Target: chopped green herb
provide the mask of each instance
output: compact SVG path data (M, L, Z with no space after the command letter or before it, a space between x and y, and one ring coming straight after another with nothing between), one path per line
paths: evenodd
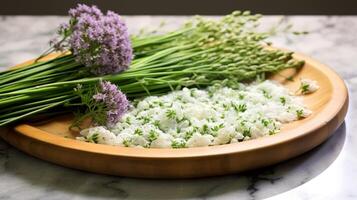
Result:
M180 95L179 94L176 98L176 100L182 101L183 99L184 98Z
M224 128L224 124L223 123L218 125L217 125L211 128L212 131L216 132L223 128Z
M309 89L310 85L305 83L301 83L300 89L302 94L305 94L309 92Z
M160 120L155 120L153 124L155 124L153 125L159 128L160 126Z
M243 132L243 136L246 137L251 137L251 128L247 128L249 129L244 129Z
M129 147L131 142L128 140L124 140L123 143L125 147Z
M208 93L209 97L213 97L214 94L213 91L209 90Z
M193 131L199 131L199 127L195 126L193 126Z
M152 129L149 133L148 140L151 142L157 139L158 135L158 133L153 130Z
M303 116L303 110L301 109L297 110L296 109L296 114L298 119L302 118Z
M280 97L280 101L284 106L286 103L286 98L284 97Z
M179 127L176 128L176 133L180 133L181 132L181 128Z
M264 97L268 98L266 99L271 99L272 97L273 96L266 91L267 90L262 90Z
M238 106L238 110L236 111L240 112L244 112L248 109L247 108L246 104L241 104L239 105Z
M209 128L207 124L205 124L202 126L202 130L203 134L208 134L209 130Z
M269 125L270 121L266 119L262 119L261 121L264 126L267 127Z
M174 148L182 148L186 147L186 143L183 141L177 142L179 141L172 141L171 147Z
M192 125L190 120L186 117L184 117L180 119L176 118L176 122L179 123L183 123L181 122L187 121L189 126L191 126Z
M277 133L277 132L274 128L273 130L269 130L269 135L273 135Z
M86 141L92 143L98 143L99 134L97 133L93 133L95 134L90 135L92 136L86 137Z
M176 117L176 112L174 110L170 109L166 111L166 117L170 119L175 119Z
M246 123L246 120L244 120L240 122L240 125L244 127Z
M131 125L131 121L130 117L126 117L126 118L125 122L130 125Z
M193 88L191 91L190 89L190 96L192 97L196 97L196 92Z
M185 132L185 134L184 139L187 140L191 138L194 132L192 131L189 131Z
M141 136L143 132L141 129L137 128L134 132L135 135L137 135Z
M223 107L225 111L228 111L229 110L229 106L225 104L223 104Z
M144 124L146 124L150 122L150 117L146 116L145 115L142 119Z

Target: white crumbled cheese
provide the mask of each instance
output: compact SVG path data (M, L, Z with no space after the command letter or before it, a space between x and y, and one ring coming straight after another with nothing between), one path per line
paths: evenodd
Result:
M136 105L127 113L122 117L121 121L112 128L108 129L103 127L93 127L82 131L81 135L78 139L89 142L119 146L134 147L157 148L177 148L219 145L239 142L247 140L275 134L279 132L282 124L300 119L308 116L312 113L303 105L301 97L293 96L286 88L272 81L265 81L260 83L242 84L239 90L226 87L211 86L205 90L194 88L190 89L184 88L178 91L174 91L162 96L152 96L139 100ZM310 87L315 88L317 84L315 83Z
M190 139L188 139L187 143L187 147L200 147L207 146L211 145L214 138L212 135L206 134L194 133Z
M150 147L155 148L170 148L171 146L172 136L168 134L159 134L156 139L151 142Z
M319 89L319 85L318 85L317 81L309 79L301 79L300 82L301 82L300 89L302 94L307 94L312 93L318 90Z
M97 126L99 127L95 127L83 130L80 134L84 136L79 138L79 139L95 143L112 145L119 146L123 146L123 140L112 132L108 130L105 127L101 126Z

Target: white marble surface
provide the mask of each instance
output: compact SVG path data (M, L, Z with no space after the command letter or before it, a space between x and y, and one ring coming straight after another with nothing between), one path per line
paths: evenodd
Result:
M0 199L121 199L262 199L266 198L277 199L357 199L357 136L354 132L357 128L357 124L353 119L357 117L357 111L355 106L357 99L357 17L298 16L284 18L283 23L293 23L296 30L310 31L307 36L293 36L281 35L272 39L276 45L308 54L335 69L345 80L349 88L350 96L350 108L345 122L329 140L306 154L274 166L246 173L211 178L184 180L154 180L136 179L99 175L65 168L51 164L29 156L7 145L4 141L0 140ZM30 17L26 16L12 17L0 16L0 63L1 69L38 55L47 47L47 42L53 34L57 25L67 19L63 17ZM157 27L165 18L167 30L178 26L187 17L159 17L139 16L125 18L132 33L143 27ZM271 25L277 23L281 17L277 16L264 18L265 25Z

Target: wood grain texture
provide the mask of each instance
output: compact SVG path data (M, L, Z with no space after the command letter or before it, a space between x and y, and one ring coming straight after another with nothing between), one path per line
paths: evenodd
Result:
M208 147L200 147L181 149L145 149L118 147L87 143L72 139L78 134L68 131L68 126L71 121L71 116L63 116L38 124L21 124L16 126L11 130L1 132L0 136L17 148L35 157L68 167L93 172L114 175L134 177L157 178L186 178L212 176L234 173L270 165L286 160L301 154L317 146L327 139L342 123L346 114L348 106L348 92L342 79L328 67L302 54L295 54L294 58L306 60L305 66L297 72L293 70L287 70L281 73L287 75L294 74L294 82L288 81L277 75L270 78L280 82L293 91L299 87L299 78L307 78L319 81L320 89L316 92L302 97L308 108L312 110L313 114L305 119L284 125L281 132L275 135L239 143Z

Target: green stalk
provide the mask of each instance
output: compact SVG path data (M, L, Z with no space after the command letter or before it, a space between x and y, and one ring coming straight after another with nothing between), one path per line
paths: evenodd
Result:
M51 108L53 108L60 105L64 104L64 103L69 101L75 98L70 98L72 99L69 99L62 101L50 104L38 109L27 113L16 117L8 118L10 119L1 120L0 122L0 126L3 126L23 118L34 115L35 114L39 113L43 111L45 111Z
M4 109L1 109L0 113L5 113L14 111L28 108L29 107L37 106L40 105L50 103L56 102L56 101L68 99L70 97L74 95L62 95L60 96L51 98L51 97L47 99L38 101L34 101L32 102L19 105L12 106ZM1 115L0 117L2 117Z
M28 107L23 109L8 113L4 114L3 113L0 117L0 120L9 118L18 116L18 114L21 114L33 111L41 108L45 106L44 105L40 105L38 106L34 106Z
M194 46L194 44L190 44L190 45L181 46L169 48L157 53L152 56L147 57L141 60L139 61L141 62L136 62L136 63L131 65L130 67L134 69L149 63L155 60L157 60L161 58L169 55L180 50L186 49Z
M34 87L40 85L51 83L58 81L65 81L69 79L75 79L75 76L71 75L73 74L73 71L69 73L65 73L54 76L52 74L50 77L46 77L46 76L43 78L39 77L35 79L31 80L21 81L20 83L18 82L8 85L0 90L0 93L7 93L23 89ZM68 74L71 76L66 76L66 74Z
M56 67L58 72L58 70L60 70L59 68L63 67L61 65L69 61L67 61L63 63L58 63L54 64L54 63L45 64L35 68L25 71L24 71L21 73L16 74L9 76L6 78L0 80L0 84L2 84L16 80L17 80L21 78L27 77L34 74L50 69L54 67ZM65 65L64 69L69 66ZM73 67L73 62L70 66ZM61 67L59 67L60 65Z
M43 65L49 64L55 62L60 62L63 60L69 59L73 58L73 55L66 55L53 59L47 61L35 62L26 66L18 68L11 68L8 70L1 72L0 77L0 79L2 79L9 76L16 74L21 73L25 71L33 70L33 69Z
M58 80L62 77L68 77L71 75L72 75L79 71L75 69L76 70L70 70L62 72L58 72L51 74L41 76L43 77L38 77L30 76L26 78L24 78L15 82L8 83L3 85L3 88L9 88L13 86L22 85L30 82L31 83L37 83L37 81L44 79L49 79Z
M136 49L137 48L141 47L155 44L162 43L162 41L167 42L167 40L171 41L172 40L177 36L178 36L193 30L192 28L183 28L183 29L173 32L164 35L154 36L150 36L145 38L137 39L133 39L132 44L132 48Z

